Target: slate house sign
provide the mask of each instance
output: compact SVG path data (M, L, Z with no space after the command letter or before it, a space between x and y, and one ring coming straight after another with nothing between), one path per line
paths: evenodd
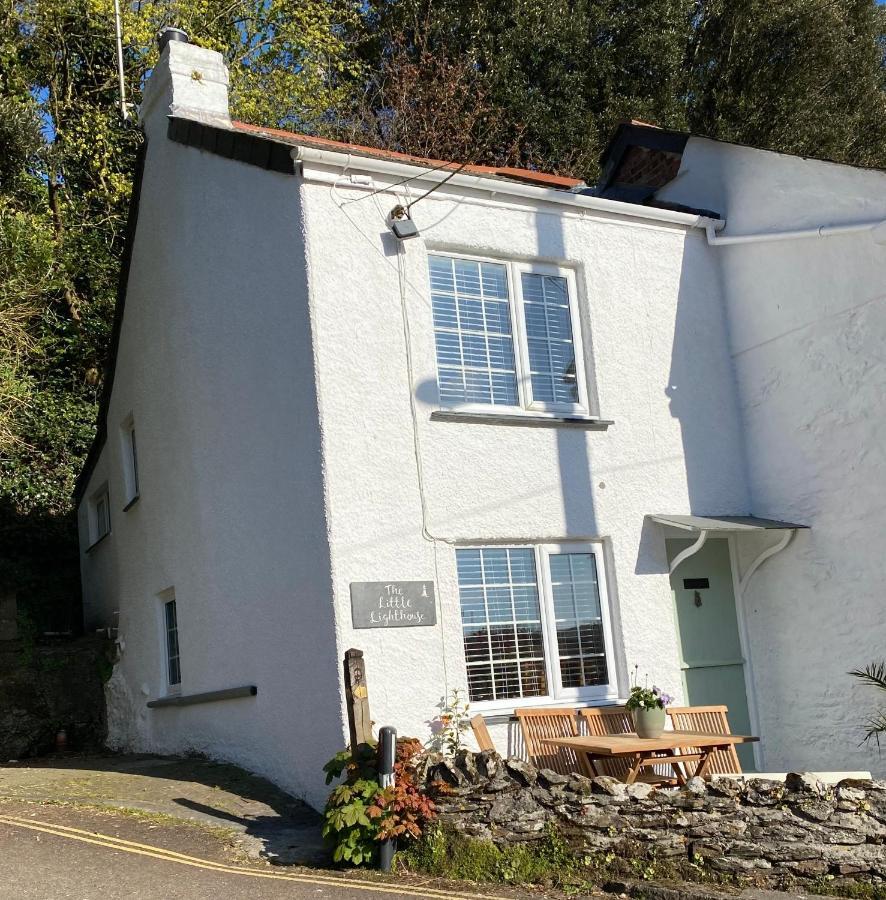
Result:
M373 628L430 626L436 624L436 605L433 581L394 581L388 582L355 582L350 585L353 627L358 629Z

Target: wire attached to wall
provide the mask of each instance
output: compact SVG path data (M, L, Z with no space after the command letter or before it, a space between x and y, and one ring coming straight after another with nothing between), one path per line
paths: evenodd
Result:
M428 527L428 510L424 482L424 475L419 428L419 420L415 395L415 383L412 350L411 330L408 312L407 281L405 269L406 246L399 240L397 256L398 277L405 348L405 354L415 461L422 522L421 533L423 539L432 545L435 582L439 589L440 582L437 546L438 542L454 545L454 541L435 536ZM446 647L446 631L444 619L444 607L441 599L439 604L441 641L445 696L449 695L449 683Z
M424 178L430 174L444 169L451 165L448 161L436 166L424 169L418 174L406 177L389 185L385 185L374 190L370 193L360 197L342 201L341 206L356 203L376 196L379 194L389 192L400 186L407 185L413 181ZM453 176L451 175L439 183L442 184ZM465 164L458 168L463 169ZM457 170L451 174L457 174Z
M458 541L434 535L428 527L429 515L424 483L424 475L419 428L419 418L416 401L411 329L408 312L408 280L405 264L406 248L402 241L397 241L397 272L402 325L403 330L413 443L421 517L421 538L432 545L435 585L440 586L438 551L438 542L454 546ZM368 242L372 240L346 211L345 206L358 200L373 198L378 194L389 191L398 186L405 185L408 194L408 183L428 173L402 180L395 185L390 185L353 200L347 200L338 193L338 182L347 176L350 160L339 178L331 185L330 192L334 204L348 221ZM446 636L444 607L441 601L439 605L444 685L447 696L449 691L449 680L446 649ZM380 216L384 221L384 214L376 199L375 206ZM411 205L431 192L426 193L407 204Z

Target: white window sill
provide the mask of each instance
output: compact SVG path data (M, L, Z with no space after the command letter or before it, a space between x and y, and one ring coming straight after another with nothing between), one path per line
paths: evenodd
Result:
M430 421L466 423L505 426L552 428L566 427L592 431L606 431L615 422L594 417L565 414L546 414L527 412L487 412L465 411L454 409L442 409L431 412Z

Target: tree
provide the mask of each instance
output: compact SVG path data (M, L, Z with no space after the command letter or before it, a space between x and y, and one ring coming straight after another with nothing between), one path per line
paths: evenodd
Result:
M0 453L12 447L18 442L15 426L16 417L27 400L30 386L22 362L33 344L27 327L39 309L39 285L46 276L48 269L44 242L39 223L27 208L18 208L10 200L42 146L39 123L33 109L27 104L0 97Z
M398 83L410 66L437 78L434 59L445 59L461 90L497 118L492 140L481 142L478 162L529 166L591 178L596 175L598 156L612 127L621 116L641 116L678 128L686 123L679 97L689 12L688 0L516 0L506 5L485 0L451 0L445 4L423 0L375 0L366 7L360 53L372 75L366 99L376 106L376 118L383 120L404 110L384 105L391 97L390 85ZM437 140L449 141L459 130L459 116L450 122L437 114ZM404 149L398 142L405 128L382 133L391 149ZM405 113L414 120L414 107L406 105Z
M16 318L17 387L28 384L28 402L0 387L0 441L6 427L6 448L0 451L0 498L9 498L17 509L67 513L73 484L91 439L101 389L135 156L141 138L137 129L123 123L119 113L112 0L24 0L0 10L0 188L4 193L0 217L0 273L6 286L0 300L8 307L13 293L21 298ZM207 0L199 2L147 0L124 6L125 78L132 103L139 102L144 76L157 59L156 32L166 22L186 28L195 41L223 52L231 71L233 113L246 120L313 131L323 129L331 110L341 103L359 69L345 48L343 27L357 16L354 0ZM3 372L11 358L3 344ZM30 127L21 111L30 110Z
M415 122L414 104L399 109L387 86L398 84L412 67L427 73L422 83L434 78L433 58L445 58L464 74L458 82L496 113L498 140L481 149L478 161L515 163L596 179L598 156L619 119L638 118L663 126L781 151L819 156L860 165L886 165L886 104L884 100L884 10L872 0L667 0L516 0L506 5L485 0L369 0L362 25L361 54L373 74L366 97L381 122L403 111ZM431 156L439 156L458 127L459 116L447 124L440 109L436 118L437 142L425 141ZM403 150L405 128L384 130L375 138L381 145Z
M795 154L815 156L865 166L886 166L886 70L884 66L884 10L870 0L787 0L775 3L758 0L696 0L687 63L688 123L693 132Z

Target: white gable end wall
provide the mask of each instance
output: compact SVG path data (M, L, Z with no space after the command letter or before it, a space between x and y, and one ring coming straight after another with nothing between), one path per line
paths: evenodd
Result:
M883 615L886 560L878 539L886 527L886 250L866 233L718 247L729 313L731 352L738 380L754 513L808 524L788 549L765 564L751 582L746 616L755 656L756 693L763 731L773 736L761 746L767 769L886 769L875 748L859 747L862 719L875 708L876 694L849 678L847 671L882 658L886 639L886 619ZM658 197L715 208L728 219L725 235L780 231L886 218L886 174L693 138L689 139L679 175Z
M321 767L343 742L338 656L333 625L320 444L297 178L223 159L167 140L164 109L148 120L148 153L105 447L85 493L87 498L106 479L111 491L111 534L82 559L89 627L119 625L120 659L108 688L110 744L130 750L178 753L192 749L242 764L315 803L323 803ZM180 708L148 709L145 702L167 693L160 593L172 588L177 602L183 695L256 684L257 697ZM141 498L124 513L121 424L132 413L137 433Z

